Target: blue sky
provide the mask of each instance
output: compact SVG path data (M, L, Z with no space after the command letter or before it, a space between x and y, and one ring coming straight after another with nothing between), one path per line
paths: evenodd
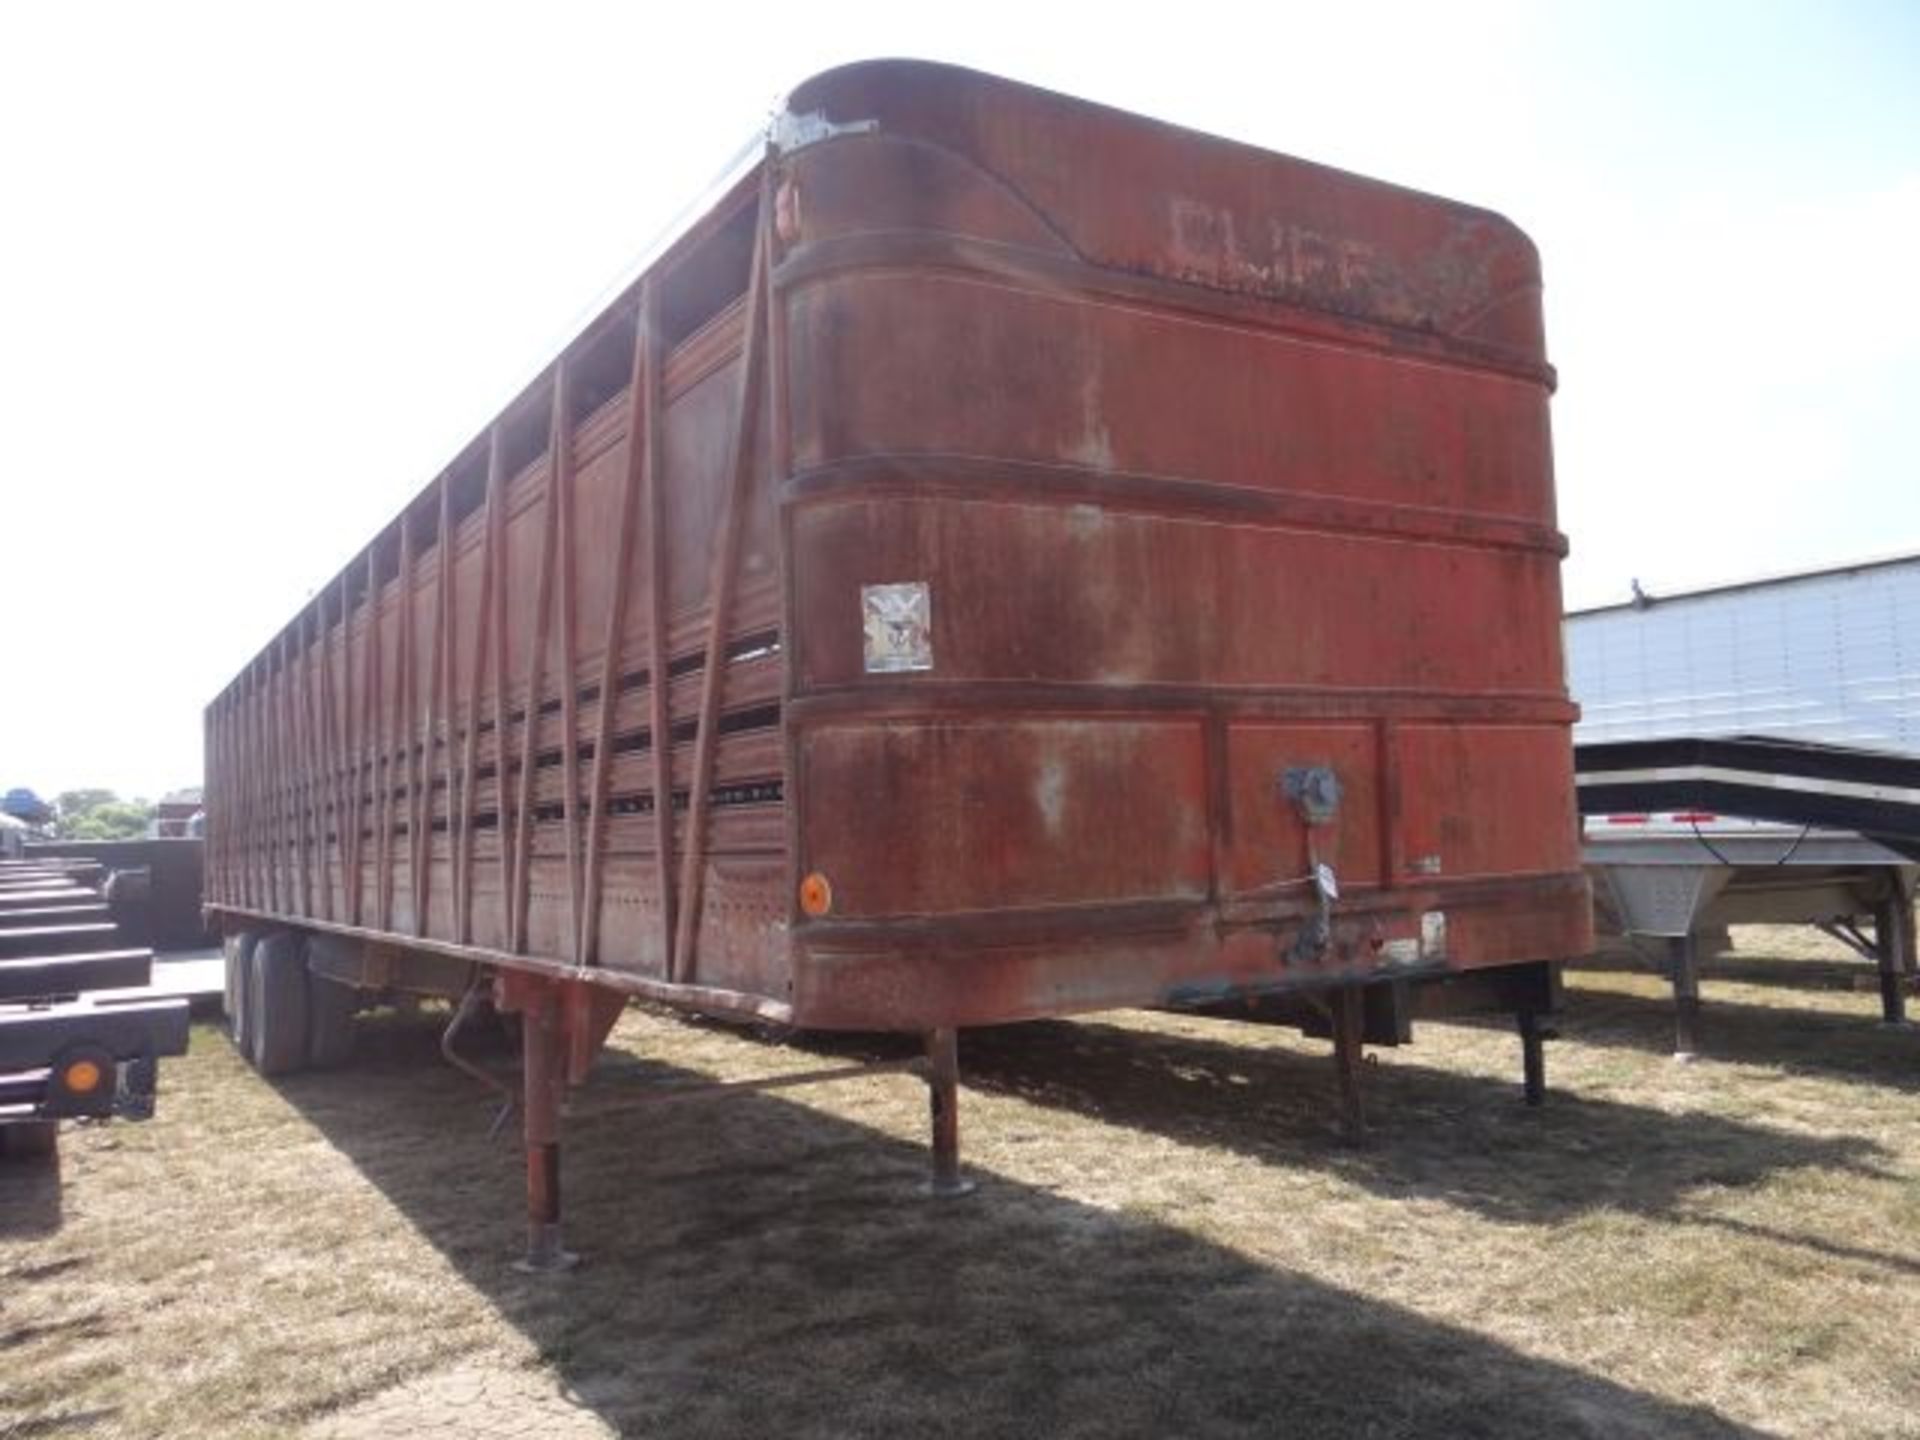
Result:
M834 62L902 53L965 63L1504 211L1533 234L1544 255L1550 352L1562 374L1554 425L1570 604L1619 599L1634 576L1655 591L1920 547L1920 472L1911 438L1920 356L1920 4L1284 4L1179 10L1061 5L722 7L665 22L639 5L9 6L0 23L0 296L0 524L15 615L4 649L11 691L42 697L0 712L0 786L101 784L151 794L198 778L200 705L541 365L794 82Z

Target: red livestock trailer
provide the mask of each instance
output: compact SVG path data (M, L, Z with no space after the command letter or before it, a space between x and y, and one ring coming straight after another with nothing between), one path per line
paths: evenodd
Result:
M557 1110L629 996L797 1027L910 1031L929 1037L937 1181L956 1183L956 1030L1118 1006L1219 1007L1322 1027L1351 1060L1363 1038L1392 1039L1415 982L1497 970L1492 996L1521 1014L1532 1085L1553 963L1589 946L1561 655L1559 578L1537 254L1497 215L962 69L889 60L837 69L803 84L719 198L240 673L207 710L208 901L228 943L238 1039L267 1071L339 1056L358 995L395 987L480 995L523 1017L533 1259L558 1257Z

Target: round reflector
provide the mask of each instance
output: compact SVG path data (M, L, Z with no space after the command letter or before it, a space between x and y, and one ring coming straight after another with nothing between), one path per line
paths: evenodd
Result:
M818 872L812 872L801 883L799 894L800 907L806 915L816 917L826 915L832 908L832 888L826 877Z

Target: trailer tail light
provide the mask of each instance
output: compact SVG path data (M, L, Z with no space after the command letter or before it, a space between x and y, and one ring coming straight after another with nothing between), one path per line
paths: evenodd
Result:
M1646 814L1612 814L1605 817L1604 823L1611 825L1638 825L1647 823L1650 817Z
M48 1076L43 1113L50 1117L111 1114L117 1091L117 1066L113 1055L103 1047L83 1042L56 1059Z
M800 908L806 916L817 917L826 915L832 909L832 889L830 883L824 875L818 872L812 872L803 879L799 891Z
M62 1071L62 1084L67 1091L76 1096L92 1095L100 1086L104 1078L104 1072L101 1066L93 1059L81 1058L67 1063Z
M1716 813L1703 811L1683 811L1672 813L1672 819L1675 823L1686 824L1693 824L1712 823L1719 818Z

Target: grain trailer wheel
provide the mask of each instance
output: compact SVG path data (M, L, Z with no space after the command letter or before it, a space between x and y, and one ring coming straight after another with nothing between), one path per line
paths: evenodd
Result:
M304 937L295 931L276 930L263 937L253 949L249 971L251 982L247 1007L250 1032L249 1057L261 1075L274 1076L292 1073L305 1067L308 1050L308 1000Z

